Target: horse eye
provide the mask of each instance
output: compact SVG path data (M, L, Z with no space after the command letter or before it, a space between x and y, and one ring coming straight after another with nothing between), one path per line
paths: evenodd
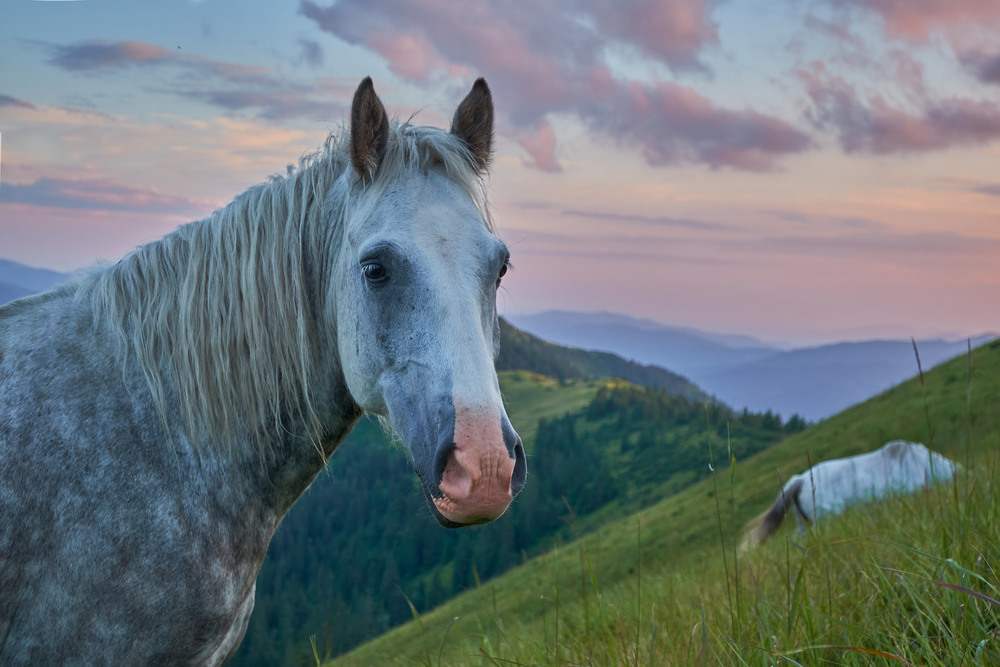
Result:
M500 269L497 280L497 287L499 287L501 280L506 274L509 268L511 268L509 255L504 261Z
M363 270L364 275L367 280L372 283L379 283L385 281L387 278L387 273L383 265L376 263L371 263L364 265Z

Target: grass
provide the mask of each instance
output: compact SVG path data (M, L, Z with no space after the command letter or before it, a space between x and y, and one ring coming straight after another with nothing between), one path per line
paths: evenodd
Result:
M828 665L1000 665L1000 346L997 341L939 367L786 440L747 461L729 461L725 442L710 440L715 475L677 495L527 563L362 646L331 664L518 665ZM928 443L967 467L954 483L854 509L801 536L785 525L771 541L745 555L736 551L744 522L772 503L782 481L817 461L869 451L896 437Z

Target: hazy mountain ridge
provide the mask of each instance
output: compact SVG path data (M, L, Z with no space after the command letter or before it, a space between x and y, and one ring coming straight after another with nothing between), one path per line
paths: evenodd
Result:
M18 285L14 285L6 282L0 281L0 305L29 295L33 292Z
M0 259L0 304L35 293L46 291L70 279L70 274L32 267L9 260Z
M608 351L640 363L657 365L694 380L697 375L755 361L779 352L780 348L751 337L709 333L685 327L674 327L646 319L639 319L607 312L591 313L564 311L548 311L534 315L506 317L512 324L546 340L582 349Z
M726 404L755 411L772 410L786 417L796 414L810 420L823 419L917 374L918 370L912 342L908 340L878 340L840 343L784 350L749 337L735 337L706 333L616 314L550 311L530 316L510 316L514 324L544 339L561 344L612 352L642 363L660 365L683 374L694 383ZM966 351L969 341L917 340L923 371ZM994 339L996 335L988 334L971 339L974 348Z

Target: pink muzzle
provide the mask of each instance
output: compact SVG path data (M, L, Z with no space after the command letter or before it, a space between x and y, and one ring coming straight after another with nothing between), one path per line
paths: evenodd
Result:
M489 522L501 516L510 504L516 491L512 487L516 461L508 451L504 438L500 415L493 411L456 407L454 446L446 455L439 488L442 497L433 498L433 503L442 516L453 523L465 525Z

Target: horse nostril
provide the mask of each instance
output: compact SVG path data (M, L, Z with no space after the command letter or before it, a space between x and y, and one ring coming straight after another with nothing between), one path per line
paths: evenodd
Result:
M439 489L449 465L449 461L453 458L453 454L456 448L455 442L450 442L439 447L434 460L433 471L434 493L439 494L441 493Z
M511 483L511 495L516 496L523 487L526 480L526 458L521 439L518 437L513 449L513 457L515 460Z

